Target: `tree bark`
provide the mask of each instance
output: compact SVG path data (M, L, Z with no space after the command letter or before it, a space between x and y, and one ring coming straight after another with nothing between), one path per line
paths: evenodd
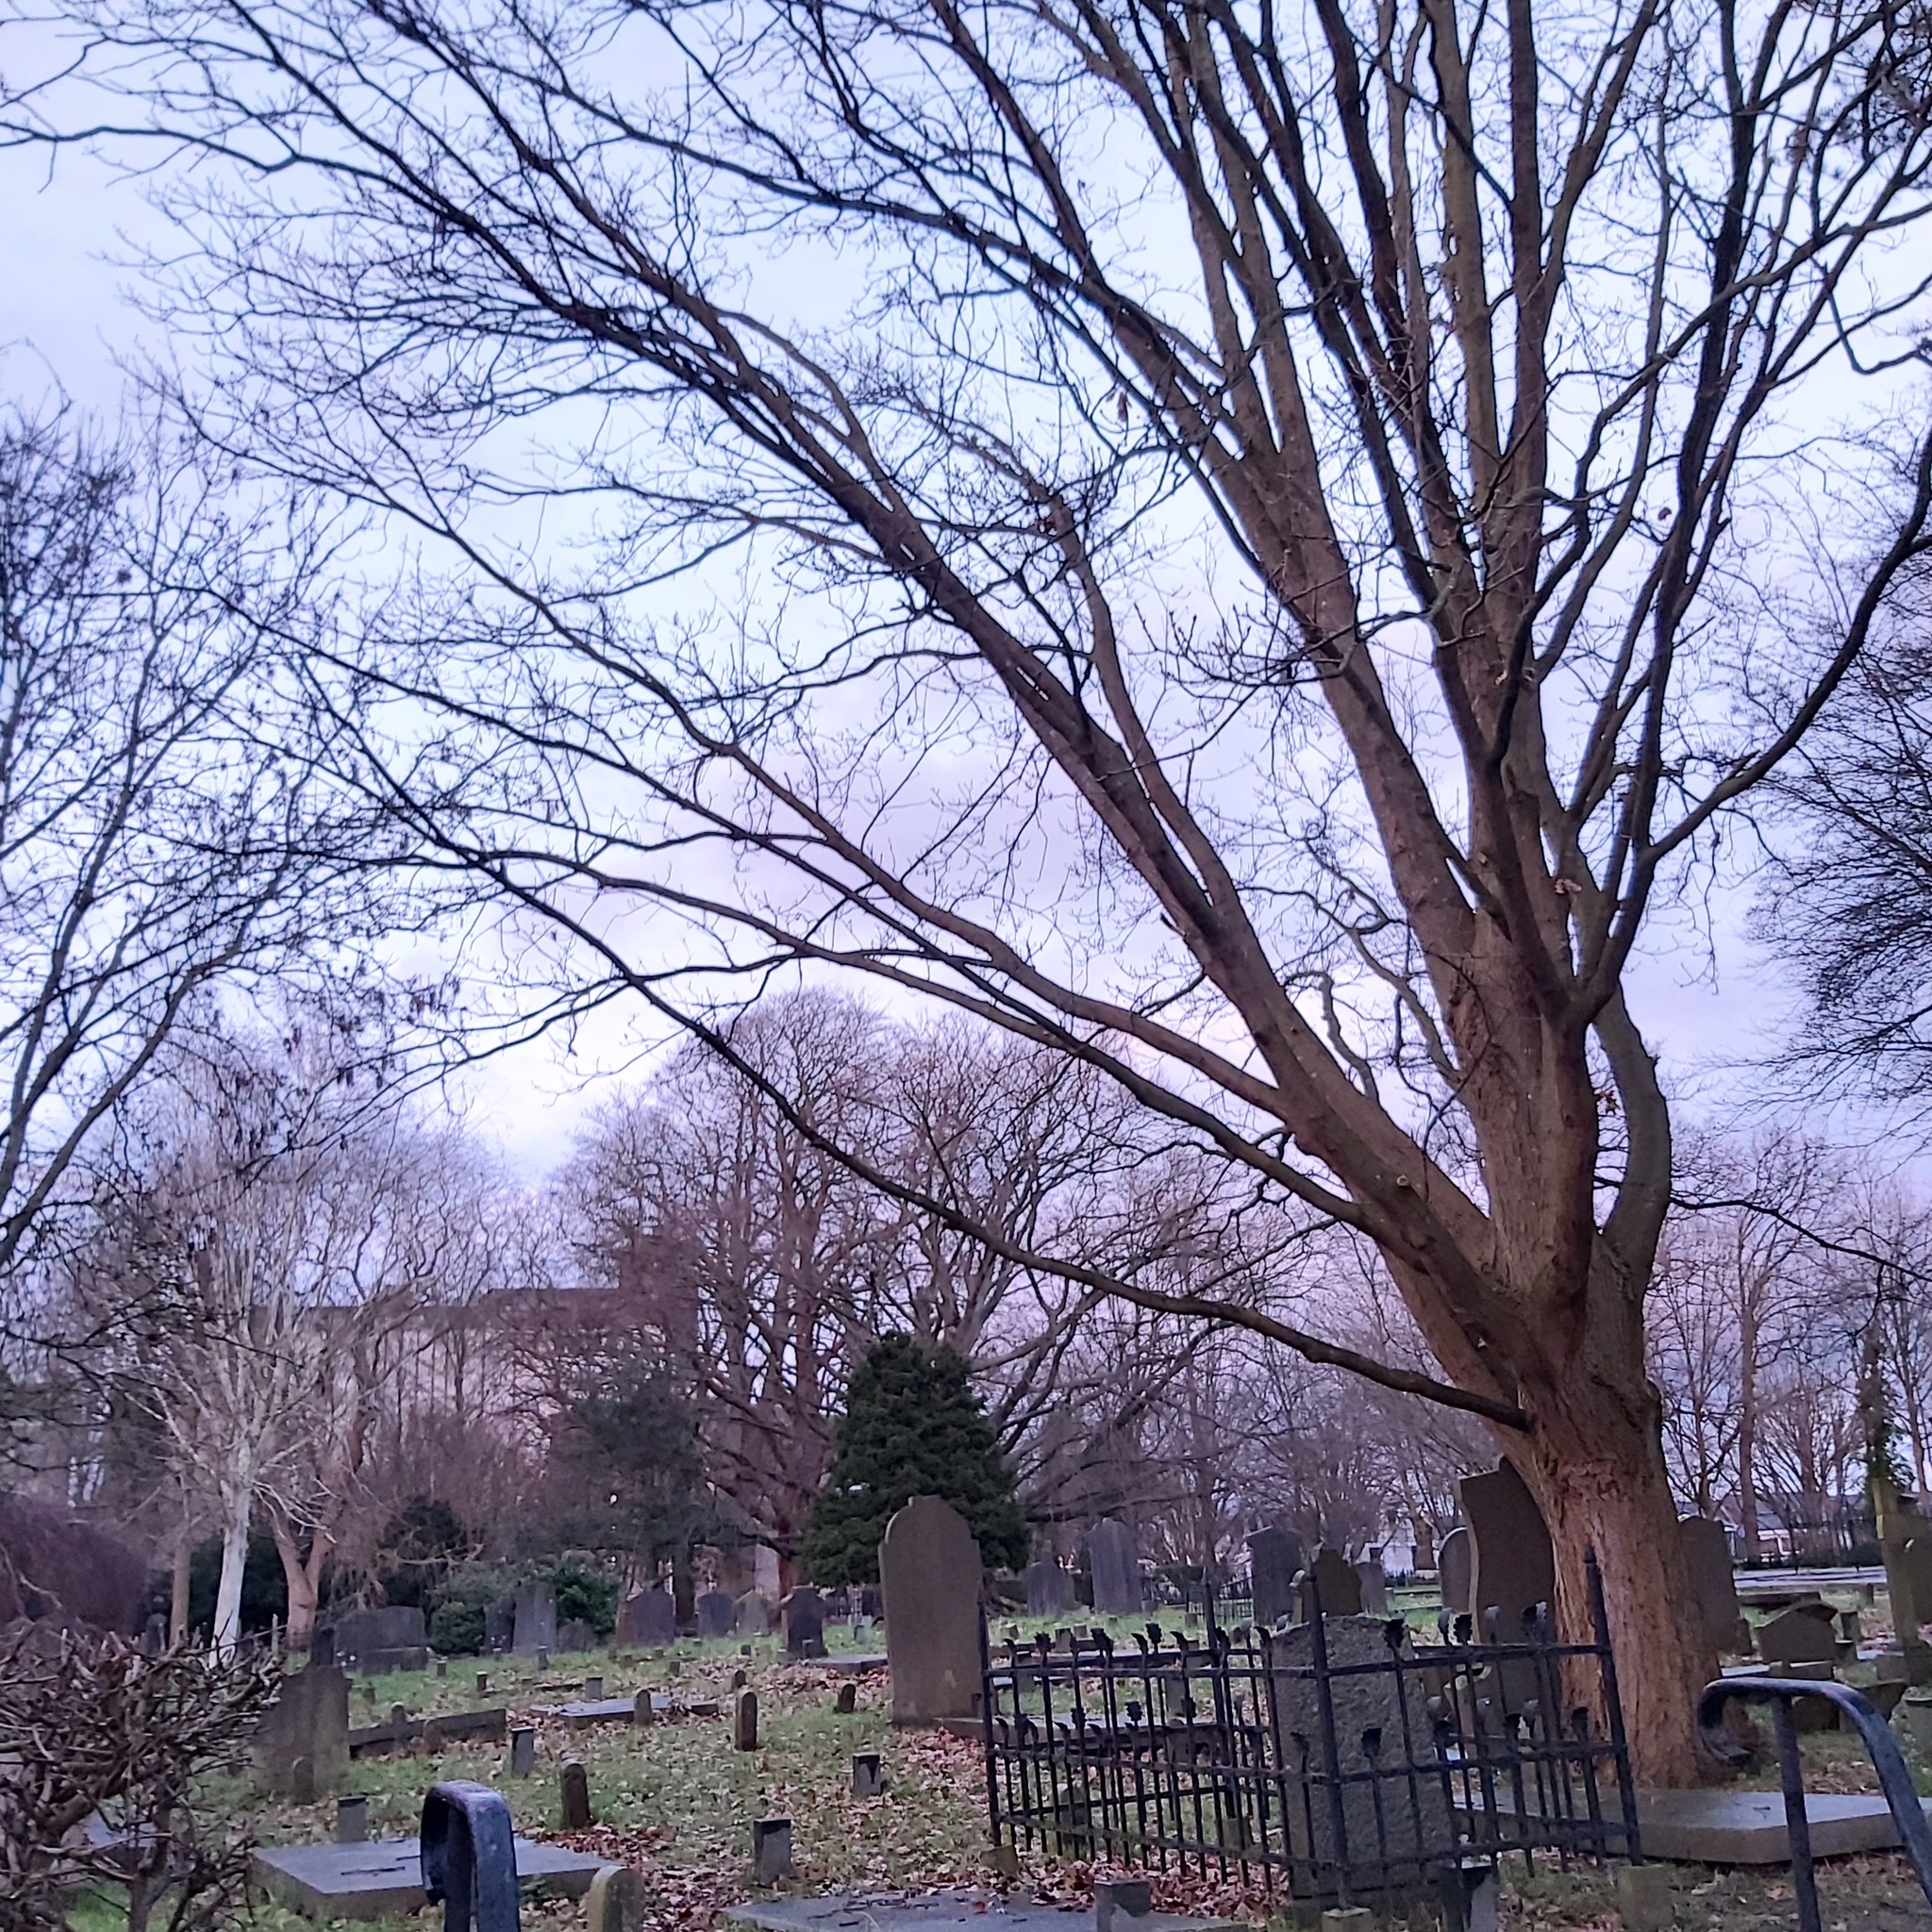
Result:
M185 1524L177 1537L172 1560L169 1632L171 1644L178 1645L185 1641L189 1629L192 1537Z
M1700 1749L1690 1719L1697 1695L1718 1674L1718 1659L1687 1607L1695 1604L1657 1424L1657 1393L1641 1380L1636 1390L1599 1385L1534 1400L1539 1425L1533 1436L1509 1450L1542 1510L1556 1549L1558 1627L1569 1640L1588 1640L1593 1624L1586 1564L1591 1552L1598 1557L1626 1731L1638 1783L1647 1786L1690 1787L1709 1780L1715 1766Z
M289 1650L308 1651L312 1639L319 1601L320 1576L332 1544L329 1537L320 1528L313 1533L308 1553L305 1558L291 1528L276 1515L271 1528L283 1569L288 1606L287 1641Z
M222 1560L213 1623L212 1648L219 1657L232 1657L239 1641L241 1603L253 1497L252 1485L237 1483L225 1495Z

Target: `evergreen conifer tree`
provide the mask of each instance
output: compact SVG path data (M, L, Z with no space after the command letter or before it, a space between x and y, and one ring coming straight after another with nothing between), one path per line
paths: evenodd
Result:
M851 1378L845 1414L838 1425L833 1466L813 1507L803 1553L808 1573L820 1585L876 1581L878 1548L890 1518L915 1494L937 1495L958 1509L972 1528L988 1566L1018 1567L1027 1559L1030 1530L1015 1496L1012 1474L980 1403L970 1387L968 1365L956 1352L904 1335L888 1335L877 1341Z

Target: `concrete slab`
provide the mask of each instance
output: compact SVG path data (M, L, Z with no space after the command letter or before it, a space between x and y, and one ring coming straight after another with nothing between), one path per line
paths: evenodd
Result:
M885 1653L845 1653L828 1655L823 1657L791 1660L808 1663L816 1668L826 1669L840 1674L860 1674L888 1669L889 1657Z
M531 1707L535 1715L557 1718L571 1729L583 1729L604 1724L627 1724L635 1722L635 1697L619 1697ZM716 1719L721 1708L717 1699L684 1700L655 1692L651 1699L653 1714L659 1718L693 1717Z
M1782 1794L1777 1792L1710 1790L1647 1790L1637 1792L1641 1844L1645 1857L1680 1862L1775 1866L1789 1862L1790 1851ZM1807 1793L1807 1819L1814 1857L1836 1857L1896 1847L1900 1840L1883 1796ZM1932 1819L1932 1800L1924 1801L1928 1819Z
M729 1923L759 1928L759 1932L1069 1932L1070 1924L1080 1923L1067 1908L1014 1894L1003 1897L998 1891L957 1889L931 1893L882 1892L834 1893L817 1897L760 1899L729 1908L724 1915ZM1130 1921L1135 1932L1248 1932L1241 1922L1222 1918L1155 1912ZM1093 1924L1091 1912L1080 1916L1088 1927Z
M425 1906L417 1839L409 1839L348 1844L308 1844L257 1849L250 1863L254 1886L268 1896L308 1917L364 1921L414 1912ZM525 1890L576 1899L585 1896L594 1875L608 1860L518 1838L515 1844L518 1877Z

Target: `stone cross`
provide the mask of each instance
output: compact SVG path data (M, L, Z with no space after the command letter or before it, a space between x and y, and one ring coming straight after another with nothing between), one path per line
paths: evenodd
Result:
M981 1552L965 1519L941 1499L917 1495L891 1517L878 1551L894 1724L929 1724L977 1717L980 1692L979 1613L983 1578Z

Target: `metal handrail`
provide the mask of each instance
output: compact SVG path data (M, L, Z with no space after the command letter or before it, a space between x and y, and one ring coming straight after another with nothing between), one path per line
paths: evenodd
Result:
M1860 1691L1834 1681L1739 1675L1707 1684L1699 1700L1697 1722L1706 1745L1722 1761L1738 1762L1748 1756L1723 1728L1724 1707L1731 1701L1768 1700L1773 1705L1800 1932L1822 1932L1803 1782L1803 1764L1790 1707L1801 1696L1823 1698L1850 1719L1873 1763L1908 1860L1928 1902L1932 1905L1932 1834L1908 1769L1887 1722Z

